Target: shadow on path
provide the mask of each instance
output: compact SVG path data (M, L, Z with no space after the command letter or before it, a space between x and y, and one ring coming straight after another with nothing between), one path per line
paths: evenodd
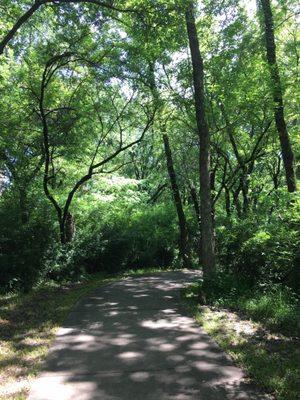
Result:
M40 376L33 383L29 400L150 400L221 400L266 399L266 397L253 387L245 383L243 372L234 366L231 361L208 336L202 331L191 317L187 316L180 304L180 288L200 277L197 271L178 271L137 278L131 278L110 284L97 290L77 304L58 333Z

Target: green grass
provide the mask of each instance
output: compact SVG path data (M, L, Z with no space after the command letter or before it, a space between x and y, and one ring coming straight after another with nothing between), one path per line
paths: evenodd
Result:
M300 313L298 301L292 297L290 297L286 291L281 289L277 289L270 293L256 293L254 297L246 296L240 299L237 307L255 320L263 321L269 329L293 335L299 334L300 328Z
M300 299L290 288L280 285L272 284L263 287L259 286L250 289L244 282L234 280L231 276L224 276L220 275L214 282L209 284L205 290L207 304L219 307L224 307L235 310L256 321L263 322L265 327L272 331L282 333L291 336L300 336ZM202 282L193 287L194 294L198 293L202 294Z
M220 308L220 303L224 308L226 304L225 297L220 301L214 300L214 306L202 306L198 304L199 294L199 285L191 285L183 291L183 297L197 320L203 327L206 332L211 335L228 354L232 357L235 362L246 370L250 377L267 391L276 395L277 400L295 400L300 398L300 359L299 338L288 336L281 332L295 332L296 324L291 322L292 317L299 318L287 298L278 296L255 293L253 298L235 298L234 308L243 312L243 319L228 309ZM234 299L231 295L231 301L227 300L227 306L233 307ZM290 324L287 330L283 325L284 321ZM255 318L256 322L250 321L245 318ZM267 330L265 326L272 327L272 332ZM214 307L217 303L219 307Z
M83 283L61 285L46 283L34 289L28 294L9 294L0 296L0 400L23 400L27 397L30 379L37 374L58 328L76 302L90 291L111 281L133 275L136 276L150 274L160 271L154 268L152 269L141 269L127 272L116 276L94 275Z

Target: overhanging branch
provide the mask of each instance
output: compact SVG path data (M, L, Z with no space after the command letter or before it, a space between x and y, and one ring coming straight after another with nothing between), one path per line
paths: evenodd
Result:
M64 4L75 4L82 3L93 4L116 12L133 13L137 13L137 10L129 8L131 9L114 6L113 3L104 2L99 0L36 0L28 10L17 20L13 26L3 38L0 42L0 56L2 55L5 49L8 44L15 36L21 27L44 5L49 4L57 5Z

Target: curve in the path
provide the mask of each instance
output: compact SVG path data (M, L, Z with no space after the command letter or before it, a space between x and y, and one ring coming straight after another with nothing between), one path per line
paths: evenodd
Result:
M136 278L130 278L109 284L98 289L77 304L59 331L40 375L33 383L29 400L226 400L267 399L255 388L245 383L243 371L233 365L231 361L186 312L180 302L180 289L185 285L196 280L200 276L198 271L177 271Z

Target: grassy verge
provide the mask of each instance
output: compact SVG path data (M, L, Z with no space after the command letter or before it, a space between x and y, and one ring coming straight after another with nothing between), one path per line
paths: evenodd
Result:
M56 330L61 324L74 304L82 297L95 288L112 281L123 277L149 274L159 271L154 269L128 271L122 275L111 277L95 275L89 280L81 283L61 285L47 284L37 288L28 294L11 294L0 296L0 400L23 400L27 397L30 379L36 375L54 337Z
M240 306L243 313L243 318L226 308L199 305L199 285L191 285L183 291L183 297L195 317L207 333L211 335L222 348L230 355L237 365L241 366L253 380L269 392L274 394L278 400L295 400L300 398L300 359L299 338L288 336L275 329L282 327L281 319L284 313L284 319L288 321L287 310L283 311L283 304L276 314L276 303L273 298L274 307L270 306L271 299L267 299L267 295L261 296L261 300L257 299L237 300L235 307ZM263 321L267 321L267 325L273 328L271 332L267 330ZM246 319L255 316L256 322ZM222 307L227 306L223 298ZM290 325L290 329L295 327L294 323ZM210 303L218 303L216 299Z

